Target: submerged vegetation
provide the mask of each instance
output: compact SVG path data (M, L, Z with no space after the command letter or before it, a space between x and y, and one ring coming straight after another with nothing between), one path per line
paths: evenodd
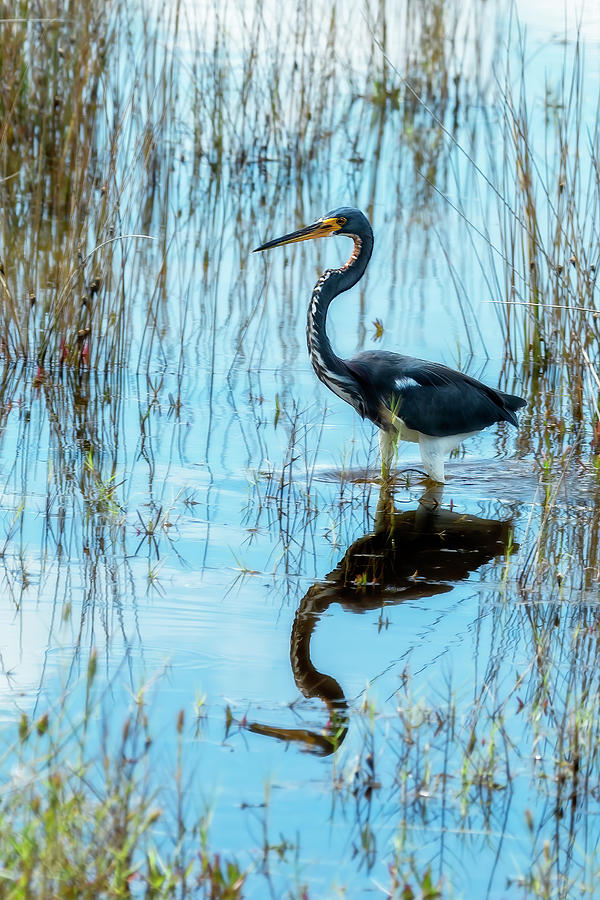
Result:
M500 4L372 0L360 14L343 2L190 4L155 5L87 0L63 5L22 1L0 19L0 571L5 598L0 606L3 746L0 804L0 895L10 897L352 897L372 890L393 897L593 897L600 877L596 809L600 768L598 731L600 359L597 271L600 264L600 125L597 74L586 66L584 34L564 40L541 77L517 19ZM301 247L278 262L249 261L251 250L277 222L277 234L350 199L370 214L378 244L367 279L334 324L341 347L390 346L474 368L488 359L498 384L529 398L516 445L502 429L474 461L457 459L445 496L424 496L409 463L388 497L369 470L373 437L323 398L304 371L304 312L314 274L337 250Z

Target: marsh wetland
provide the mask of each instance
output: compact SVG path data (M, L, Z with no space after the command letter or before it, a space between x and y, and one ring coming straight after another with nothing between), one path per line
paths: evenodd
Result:
M21 2L0 15L0 714L1 718L0 897L84 897L328 898L593 898L600 890L600 296L600 31L593 3L571 13L558 4L405 0L189 3ZM294 245L262 258L252 249L343 204L365 209L375 232L375 252L362 282L332 305L328 329L340 356L380 347L442 362L527 399L518 431L503 424L483 432L452 454L444 488L424 490L414 445L404 445L393 485L380 484L376 430L316 381L306 354L305 318L312 287L322 270L347 258L342 239Z

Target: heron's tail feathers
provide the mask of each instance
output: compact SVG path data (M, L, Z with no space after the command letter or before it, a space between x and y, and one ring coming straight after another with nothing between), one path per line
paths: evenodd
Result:
M516 410L520 409L526 405L526 400L520 396L497 391L497 394L504 412L505 414L505 420L516 427L518 427L518 420L515 414Z

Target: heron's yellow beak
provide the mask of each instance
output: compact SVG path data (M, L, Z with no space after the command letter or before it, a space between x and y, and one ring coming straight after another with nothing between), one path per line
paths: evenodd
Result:
M326 237L340 230L347 221L342 217L329 218L321 219L310 225L276 239L269 241L255 249L253 252L263 251L281 245L302 241Z

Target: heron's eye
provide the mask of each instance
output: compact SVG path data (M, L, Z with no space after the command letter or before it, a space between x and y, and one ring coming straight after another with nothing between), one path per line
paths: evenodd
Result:
M345 225L347 220L345 218L341 217L340 217L338 218L337 219L337 223L340 228L344 226Z

